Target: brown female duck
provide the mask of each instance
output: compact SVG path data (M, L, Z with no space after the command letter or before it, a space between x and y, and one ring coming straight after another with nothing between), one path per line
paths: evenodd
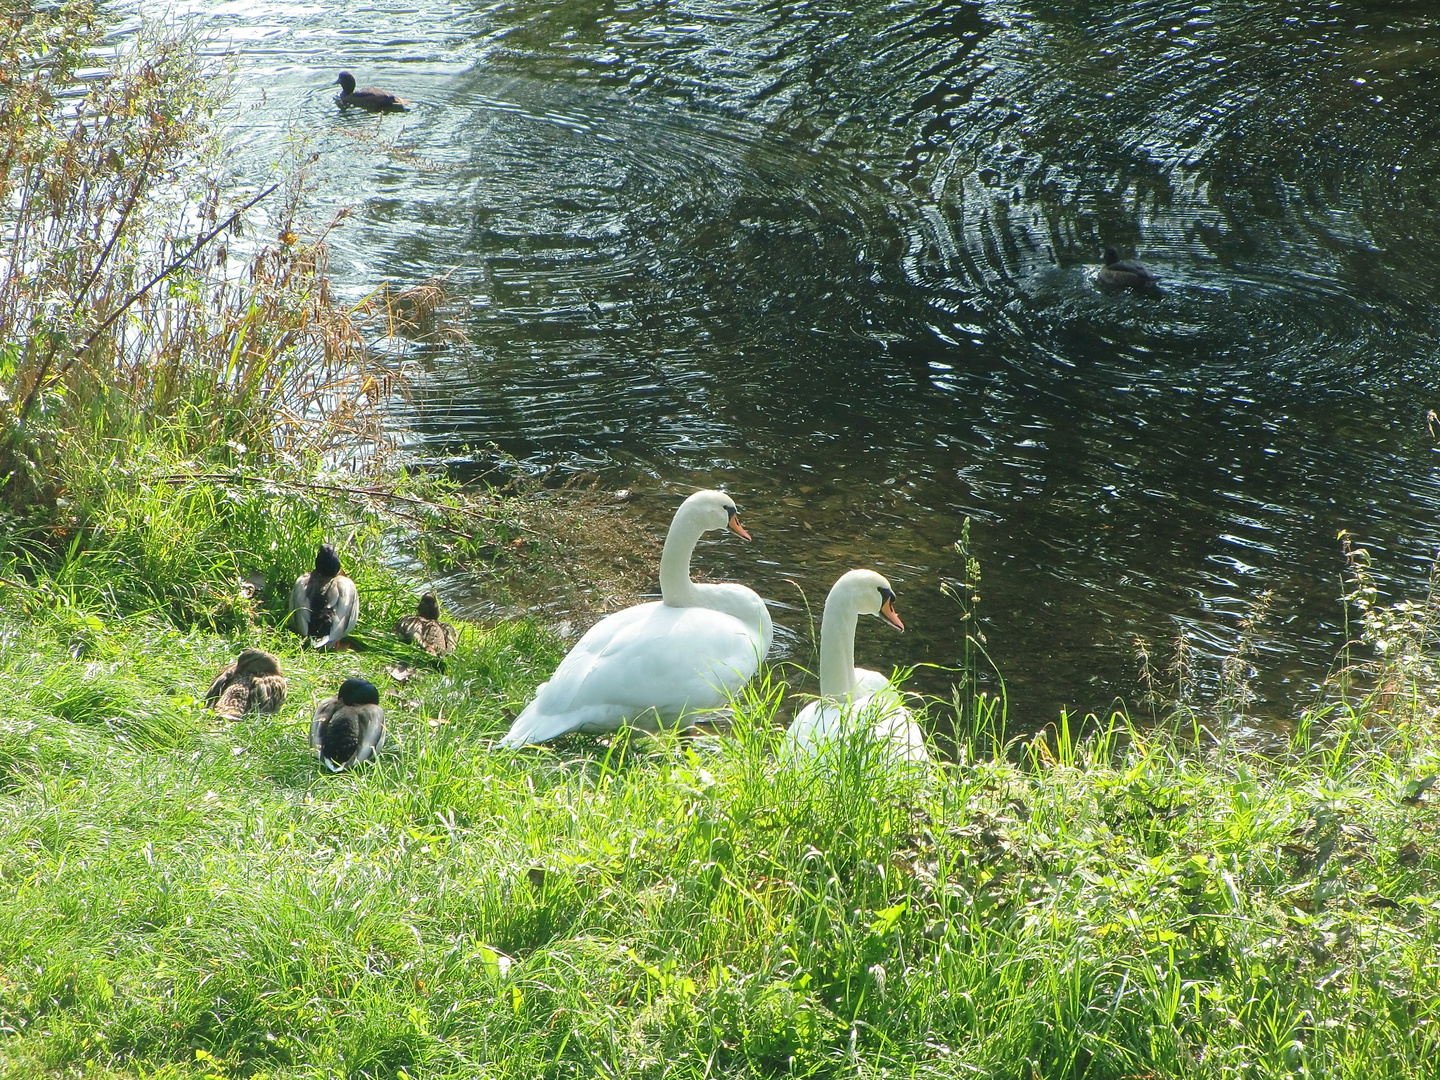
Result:
M402 641L415 644L433 656L447 655L455 650L458 636L456 629L453 625L440 621L440 612L436 595L432 592L427 592L420 599L415 613L401 617L395 630Z

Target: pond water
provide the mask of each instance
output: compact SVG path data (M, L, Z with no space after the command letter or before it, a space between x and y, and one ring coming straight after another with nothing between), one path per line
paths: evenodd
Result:
M774 598L784 653L806 659L803 593L817 609L838 572L867 564L892 579L910 634L863 624L857 654L869 666L955 661L965 626L939 584L962 573L952 546L969 516L990 653L1007 680L1012 719L1024 726L1137 695L1134 635L1165 643L1183 633L1210 679L1257 593L1275 591L1262 634L1262 713L1284 714L1309 696L1342 642L1340 529L1377 548L1376 564L1394 594L1419 595L1440 537L1436 444L1425 415L1439 405L1436 286L1440 279L1440 16L1430 3L755 3L738 0L318 4L196 0L211 50L235 58L237 172L256 179L297 144L316 152L314 213L355 207L333 238L336 279L349 296L447 274L466 338L422 354L414 403L399 420L426 458L462 463L492 444L536 469L558 464L624 489L658 535L681 496L698 485L726 487L756 539L703 546L696 563ZM336 110L329 85L340 69L414 100L410 114L382 117ZM1163 279L1156 294L1106 293L1093 280L1105 244L1142 257Z

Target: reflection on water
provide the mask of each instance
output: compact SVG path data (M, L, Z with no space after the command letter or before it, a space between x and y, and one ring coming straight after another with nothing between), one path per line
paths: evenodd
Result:
M699 562L783 602L784 647L804 659L803 592L816 607L840 570L871 564L897 584L907 635L860 632L859 657L876 665L956 658L961 623L937 585L960 572L951 544L972 516L991 652L1008 679L1014 718L1031 723L1135 693L1132 636L1166 639L1183 630L1204 656L1224 651L1254 594L1277 590L1265 644L1272 702L1305 694L1339 643L1339 528L1388 550L1379 561L1413 592L1440 537L1433 441L1423 419L1435 396L1440 19L1423 3L897 3L844 9L810 3L608 2L306 6L196 0L216 51L236 54L242 174L265 168L297 137L321 152L317 204L358 210L336 236L335 266L348 293L450 273L469 340L425 355L419 397L404 421L424 453L449 459L490 442L534 464L565 463L631 488L658 530L688 488L721 483L740 499L756 543L705 546ZM397 119L337 114L327 85L342 67L415 100L416 111ZM1158 296L1100 293L1091 279L1107 242L1141 257L1164 277Z

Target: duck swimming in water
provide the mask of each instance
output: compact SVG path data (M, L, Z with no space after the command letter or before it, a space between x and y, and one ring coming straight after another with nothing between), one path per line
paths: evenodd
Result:
M323 544L318 548L313 569L297 578L292 594L293 628L302 638L311 638L317 649L332 647L347 635L355 626L359 611L358 592L352 580L342 572L340 560L333 545Z
M373 684L358 678L346 678L335 696L322 702L317 708L311 727L309 740L311 747L319 751L321 763L328 771L339 772L369 760L384 743L385 735L383 711L379 704L379 692Z
M221 671L206 693L206 703L220 716L234 721L248 712L275 713L284 705L287 692L287 684L276 657L261 650L247 649L241 652L236 661Z
M342 92L335 97L336 104L343 108L353 105L371 113L386 112L409 112L408 101L386 91L371 87L357 90L355 77L349 71L341 71L334 85L342 86Z
M402 641L415 644L433 656L446 655L454 651L458 637L456 629L453 625L440 621L438 600L434 592L427 592L421 597L415 613L401 617L395 630Z
M1096 281L1101 285L1119 288L1129 288L1141 290L1153 287L1158 281L1158 276L1142 263L1135 260L1121 259L1116 248L1107 246L1103 252L1104 266L1097 272Z

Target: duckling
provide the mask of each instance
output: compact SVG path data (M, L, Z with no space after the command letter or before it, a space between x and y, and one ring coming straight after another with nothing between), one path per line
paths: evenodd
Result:
M1158 276L1142 263L1134 260L1122 260L1116 248L1108 245L1103 252L1104 265L1097 273L1096 280L1101 285L1142 290L1152 287L1159 281Z
M352 580L342 572L339 558L332 544L321 544L317 551L314 568L297 579L292 594L293 628L301 637L314 639L314 646L320 649L332 647L347 635L355 626L359 609L358 593Z
M433 656L447 655L453 652L456 646L458 635L454 625L439 621L440 614L437 596L432 592L426 592L420 599L415 613L400 618L396 631L402 641L415 644Z
M335 97L336 104L343 108L350 105L357 106L368 112L408 112L408 101L386 91L371 87L357 90L355 77L349 71L342 71L333 85L342 86L342 92Z
M328 771L339 772L371 759L385 741L384 716L379 704L379 692L373 684L358 678L346 678L336 696L324 701L317 707L309 738L310 745L319 751L321 763Z
M261 650L245 649L239 655L236 661L221 671L206 693L206 703L222 718L237 720L247 712L275 713L283 706L287 693L287 682L276 657Z

